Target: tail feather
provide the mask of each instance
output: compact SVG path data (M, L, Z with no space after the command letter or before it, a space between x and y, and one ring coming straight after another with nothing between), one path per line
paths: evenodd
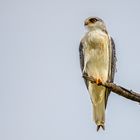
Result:
M93 114L94 118L93 116L95 122L97 126L97 132L100 128L101 126L103 130L105 129L104 125L105 121L105 92L106 88L105 87L101 87L100 85L100 87L93 84L92 84L89 89L93 105Z
M105 126L103 125L97 125L97 131L102 127L103 130L105 130Z

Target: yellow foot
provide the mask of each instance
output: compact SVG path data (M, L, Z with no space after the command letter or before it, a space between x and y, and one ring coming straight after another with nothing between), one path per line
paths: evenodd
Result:
M102 80L99 78L96 79L96 84L99 85L101 85L102 84Z

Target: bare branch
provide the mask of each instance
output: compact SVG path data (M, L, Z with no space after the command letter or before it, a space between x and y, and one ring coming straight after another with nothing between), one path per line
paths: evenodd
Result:
M137 93L120 86L113 83L105 82L107 83L99 83L101 84L97 86L103 86L108 88L113 92L117 94L133 101L139 102L140 104L140 94ZM88 76L84 74L83 77L85 79L91 81L91 83L96 83L96 81L94 77L88 77Z

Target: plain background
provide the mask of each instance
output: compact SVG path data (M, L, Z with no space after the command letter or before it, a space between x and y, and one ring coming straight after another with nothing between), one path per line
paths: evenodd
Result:
M140 91L140 32L140 2L137 0L91 0L41 0L0 0L0 140L87 140L116 140L120 139L133 140L138 140L140 137L140 108L139 104L131 101L112 93L109 98L106 114L106 130L102 131L96 132L96 126L92 119L92 108L89 96L82 78L79 63L79 54L78 50L80 41L86 30L83 25L85 18L92 16L97 16L101 18L105 21L109 32L115 41L117 53L117 72L115 78L115 82L125 87L136 91Z

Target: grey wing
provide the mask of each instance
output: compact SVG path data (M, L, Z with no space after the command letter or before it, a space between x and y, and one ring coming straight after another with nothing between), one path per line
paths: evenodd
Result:
M83 74L84 63L84 59L83 48L84 47L82 43L83 42L80 42L79 49L79 53L80 61L80 65L82 73ZM88 82L85 78L84 80L87 88L88 88Z
M109 66L110 64L109 69L108 82L113 82L114 81L114 77L116 69L116 59L117 61L116 56L115 44L113 39L112 37L110 41L109 52L109 57L110 55L109 60L109 64L110 62ZM106 96L105 107L107 104L108 97L110 93L110 90L108 89L106 89Z
M111 46L112 50L111 59L111 71L109 77L109 82L113 82L114 81L114 77L116 69L116 62L117 58L116 57L116 53L115 44L113 38L111 38Z
M84 58L83 49L83 45L81 41L79 47L79 51L80 63L81 71L83 71L84 65Z

